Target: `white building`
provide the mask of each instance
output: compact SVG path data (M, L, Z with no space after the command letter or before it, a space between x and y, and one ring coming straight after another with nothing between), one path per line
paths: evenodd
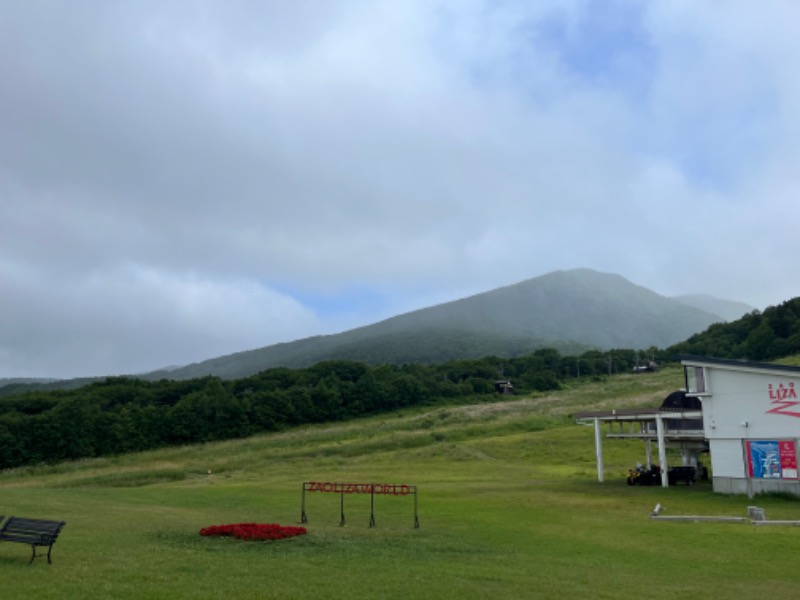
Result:
M800 368L771 364L693 357L682 360L686 374L687 392L700 398L702 403L704 434L709 443L714 491L725 493L755 493L777 491L800 495L797 452L800 435L800 401L797 394L800 389Z
M710 454L713 488L716 492L754 495L763 492L787 492L800 496L800 481L798 477L798 441L800 437L800 368L780 365L711 358L687 357L681 361L685 370L686 396L700 398L702 411L669 409L666 405L658 409L596 413L582 413L576 416L580 422L594 422L599 481L603 481L602 424L609 423L611 430L605 437L632 437L645 440L647 465L652 463L651 442L657 442L662 486L668 486L667 447L680 448L682 466L695 466L700 454L707 450ZM702 417L702 432L699 428L698 417ZM690 422L698 425L687 428Z

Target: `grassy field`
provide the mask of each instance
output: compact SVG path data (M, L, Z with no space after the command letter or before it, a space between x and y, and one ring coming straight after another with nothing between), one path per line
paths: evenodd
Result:
M800 502L780 497L729 497L713 494L708 483L667 489L626 486L625 469L644 458L641 443L608 441L605 445L606 484L596 482L592 427L577 426L569 416L577 410L657 404L666 394L682 385L680 369L645 375L620 375L603 382L583 383L555 394L487 404L410 410L339 424L311 427L240 440L0 473L0 514L67 520L67 525L53 551L53 565L40 558L28 565L29 547L0 542L0 576L3 598L495 598L711 598L740 597L797 598L800 594L800 529L731 523L671 523L650 521L649 512L660 502L666 513L745 516L748 504L763 506L769 519L800 519ZM340 497L336 494L307 494L308 535L277 542L257 543L198 536L204 526L249 521L295 524L299 521L302 481L405 483L418 486L420 529L413 529L413 497L375 497L376 528L369 528L369 496L345 497L346 527L339 527Z

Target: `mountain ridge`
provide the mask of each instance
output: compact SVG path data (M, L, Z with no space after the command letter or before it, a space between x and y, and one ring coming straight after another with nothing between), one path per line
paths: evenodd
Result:
M744 303L740 302L721 299L716 297L704 294L689 294L671 297L675 300L720 316L727 321L733 321L756 309Z
M149 372L126 375L149 380L166 379L188 379L212 375L227 379L246 377L274 367L304 368L326 360L351 360L372 364L426 364L491 356L514 358L544 348L554 348L562 354L578 355L590 350L667 348L707 329L711 324L734 320L755 310L745 304L698 294L670 298L633 283L621 276L587 269L556 271L463 298L411 311L336 334L318 335L224 355L182 366L173 365ZM23 379L0 379L3 390L69 389L111 376L123 374L70 379L27 381Z
M180 379L212 375L228 378L244 377L272 367L302 368L324 360L346 359L370 363L427 363L492 355L500 357L517 356L550 346L564 353L579 353L592 349L667 347L705 329L712 324L728 319L680 300L666 297L617 275L586 269L561 270L456 300L412 311L336 334L314 336L214 358L181 367L144 374L147 379L160 378ZM705 307L714 307L712 296L697 295L705 300ZM730 313L730 307L741 303L718 301Z

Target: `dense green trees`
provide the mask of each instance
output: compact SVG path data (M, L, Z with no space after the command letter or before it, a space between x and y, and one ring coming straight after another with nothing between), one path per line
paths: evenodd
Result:
M692 336L685 341L670 348L671 353L760 361L769 360L793 354L800 353L800 298L795 298L776 306L767 308L764 312L754 311L733 322L713 325L703 332Z
M152 382L130 377L112 377L71 390L29 392L0 399L0 468L129 452L165 446L221 440L303 424L344 419L409 406L466 400L494 399L496 379L512 379L518 392L557 390L565 379L576 378L579 364L581 377L595 377L631 369L634 353L627 351L591 352L578 357L562 357L556 350L539 350L530 355L514 358L487 357L479 360L461 360L432 365L413 364L372 366L354 361L326 361L305 369L273 368L249 377L230 381L211 376L183 381L164 380Z

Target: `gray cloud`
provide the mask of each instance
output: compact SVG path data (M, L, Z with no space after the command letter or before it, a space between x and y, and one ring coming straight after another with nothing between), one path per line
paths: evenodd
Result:
M796 172L800 123L800 77L790 65L797 5L782 1L766 12L747 2L658 4L571 2L302 2L53 2L44 0L0 6L0 132L0 376L70 376L145 370L364 324L403 311L565 268L588 267L616 273L664 294L703 292L764 307L797 295L796 243L789 226L798 216Z

